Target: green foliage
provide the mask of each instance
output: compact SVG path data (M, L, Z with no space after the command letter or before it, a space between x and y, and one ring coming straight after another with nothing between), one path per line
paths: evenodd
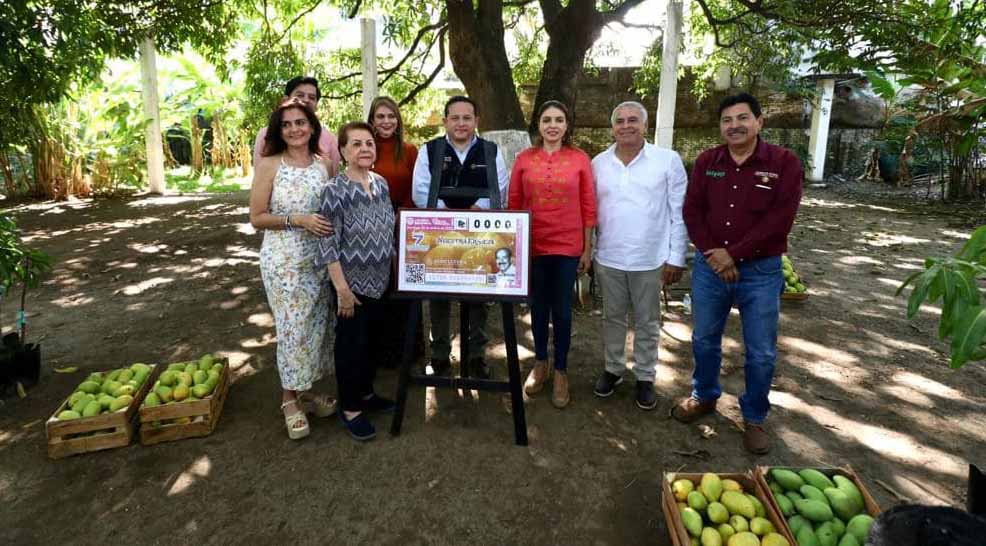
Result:
M52 261L51 257L40 251L26 247L20 238L15 221L7 215L0 214L0 298L8 293L15 284L22 284L28 288L36 288L52 268Z
M986 226L980 226L962 248L956 256L942 259L930 258L925 261L925 270L914 274L907 278L897 290L898 296L908 285L912 286L907 308L907 318L913 318L924 303L934 304L940 301L942 311L939 323L939 337L943 340L951 337L950 352L950 364L952 368L959 368L967 362L986 360L986 301L981 293L980 283L986 278Z

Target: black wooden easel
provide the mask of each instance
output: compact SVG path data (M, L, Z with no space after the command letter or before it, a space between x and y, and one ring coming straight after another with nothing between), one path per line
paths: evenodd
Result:
M512 301L518 301L517 297L494 298L500 303L507 356L508 382L469 378L469 303L483 304L491 300L485 297L429 295L404 296L414 298L408 318L396 398L396 406L391 426L391 434L395 436L400 434L407 398L408 388L410 384L446 388L510 393L515 432L515 444L525 447L528 443L518 355L516 332ZM460 366L461 374L459 378L412 373L413 360L413 347L423 299L447 299L460 301ZM496 175L496 146L481 140L486 163L487 188L460 187L458 175L454 175L442 180L445 149L445 138L437 141L430 158L431 184L428 199L428 208L437 207L438 199L473 200L480 198L489 198L492 209L500 209L502 201Z
M405 337L396 398L396 408L393 416L390 433L395 436L400 435L410 385L432 386L437 388L466 389L493 392L510 392L515 436L515 443L520 446L528 445L525 411L523 400L515 324L512 303L506 301L500 302L503 324L503 331L507 354L508 381L504 381L469 378L468 373L469 351L469 303L477 303L483 301L478 299L460 300L460 361L461 377L428 375L421 373L411 373L414 363L413 346L418 322L422 308L422 299L415 299L411 305Z

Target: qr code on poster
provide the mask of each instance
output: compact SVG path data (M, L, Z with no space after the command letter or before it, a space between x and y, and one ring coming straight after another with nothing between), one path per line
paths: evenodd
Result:
M417 284L424 283L425 279L425 264L406 264L405 271L406 282L413 284Z

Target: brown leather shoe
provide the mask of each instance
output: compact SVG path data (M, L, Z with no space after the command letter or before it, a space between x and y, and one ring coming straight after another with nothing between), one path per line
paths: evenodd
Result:
M552 403L556 408L561 409L565 408L570 403L570 399L567 373L556 370L554 374L553 385Z
M715 412L717 403L715 400L709 401L702 401L689 397L682 400L675 406L671 410L671 416L678 421L684 423L690 423L701 417Z
M536 361L525 382L524 391L528 396L532 396L542 391L551 374L551 369L547 360L543 361Z
M756 455L762 455L768 453L770 446L770 440L768 434L762 425L748 423L744 423L745 427L743 437L744 448L749 452Z

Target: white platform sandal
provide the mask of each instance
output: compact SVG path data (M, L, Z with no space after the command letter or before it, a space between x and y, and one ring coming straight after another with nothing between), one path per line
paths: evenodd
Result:
M321 418L332 416L337 411L337 400L329 395L313 393L308 391L298 393L298 399L301 404L301 408L306 412Z
M298 403L298 399L283 402L280 407L282 411L288 406L293 404L302 411L285 416L285 422L289 438L293 440L297 440L307 437L310 433L309 425L303 408Z

